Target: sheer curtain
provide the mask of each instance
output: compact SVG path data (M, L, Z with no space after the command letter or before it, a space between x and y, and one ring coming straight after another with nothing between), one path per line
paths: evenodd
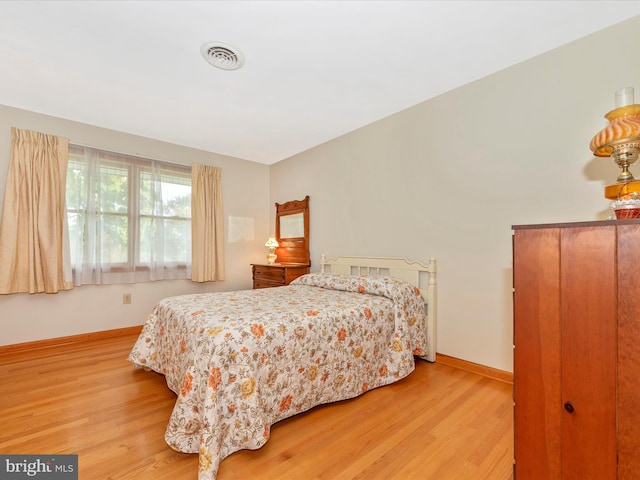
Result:
M65 187L68 157L68 139L20 129L12 128L11 156L7 178L0 229L0 294L23 293L55 293L73 288L68 265L68 253L65 202Z
M191 278L191 177L190 168L71 144L67 196L73 279L75 285L92 284L132 283L158 280Z
M221 168L197 164L192 164L192 173L192 280L197 282L218 281L223 281L225 277L224 262L224 229L221 184Z

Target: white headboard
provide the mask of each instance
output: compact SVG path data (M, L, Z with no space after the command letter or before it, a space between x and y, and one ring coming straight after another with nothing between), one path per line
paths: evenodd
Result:
M419 288L425 301L427 316L427 339L428 353L425 359L434 363L436 356L436 330L437 320L436 275L437 271L436 258L430 257L428 265L415 261L411 261L405 258L389 257L329 257L322 253L321 260L321 272L355 275L384 276L391 276L407 282Z

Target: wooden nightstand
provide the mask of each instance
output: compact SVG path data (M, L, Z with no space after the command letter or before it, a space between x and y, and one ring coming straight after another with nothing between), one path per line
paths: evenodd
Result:
M252 264L253 280L253 289L262 288L274 287L287 285L296 278L302 275L309 273L309 266L297 264L276 264L271 265L265 264Z

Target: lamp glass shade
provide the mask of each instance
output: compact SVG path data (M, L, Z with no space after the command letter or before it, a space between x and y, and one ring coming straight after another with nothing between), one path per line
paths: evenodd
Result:
M608 157L613 153L614 147L618 145L640 141L640 104L621 107L607 113L604 117L610 122L608 126L595 135L591 141L590 148L595 156Z
M274 249L279 247L279 245L275 238L276 237L270 237L265 244L265 247L270 248L274 248Z

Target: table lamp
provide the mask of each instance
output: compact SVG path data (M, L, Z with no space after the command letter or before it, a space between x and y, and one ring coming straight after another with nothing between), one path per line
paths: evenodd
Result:
M265 246L268 250L269 253L266 256L268 264L270 265L274 264L277 257L275 253L275 249L279 247L279 245L274 236L269 237L269 238L265 244Z
M621 172L615 183L605 187L605 199L617 200L626 195L640 194L640 181L635 179L629 169L636 161L640 152L640 104L634 104L634 88L626 87L615 92L616 108L604 116L610 124L594 136L590 143L590 148L595 156L602 157L609 157L620 167Z

